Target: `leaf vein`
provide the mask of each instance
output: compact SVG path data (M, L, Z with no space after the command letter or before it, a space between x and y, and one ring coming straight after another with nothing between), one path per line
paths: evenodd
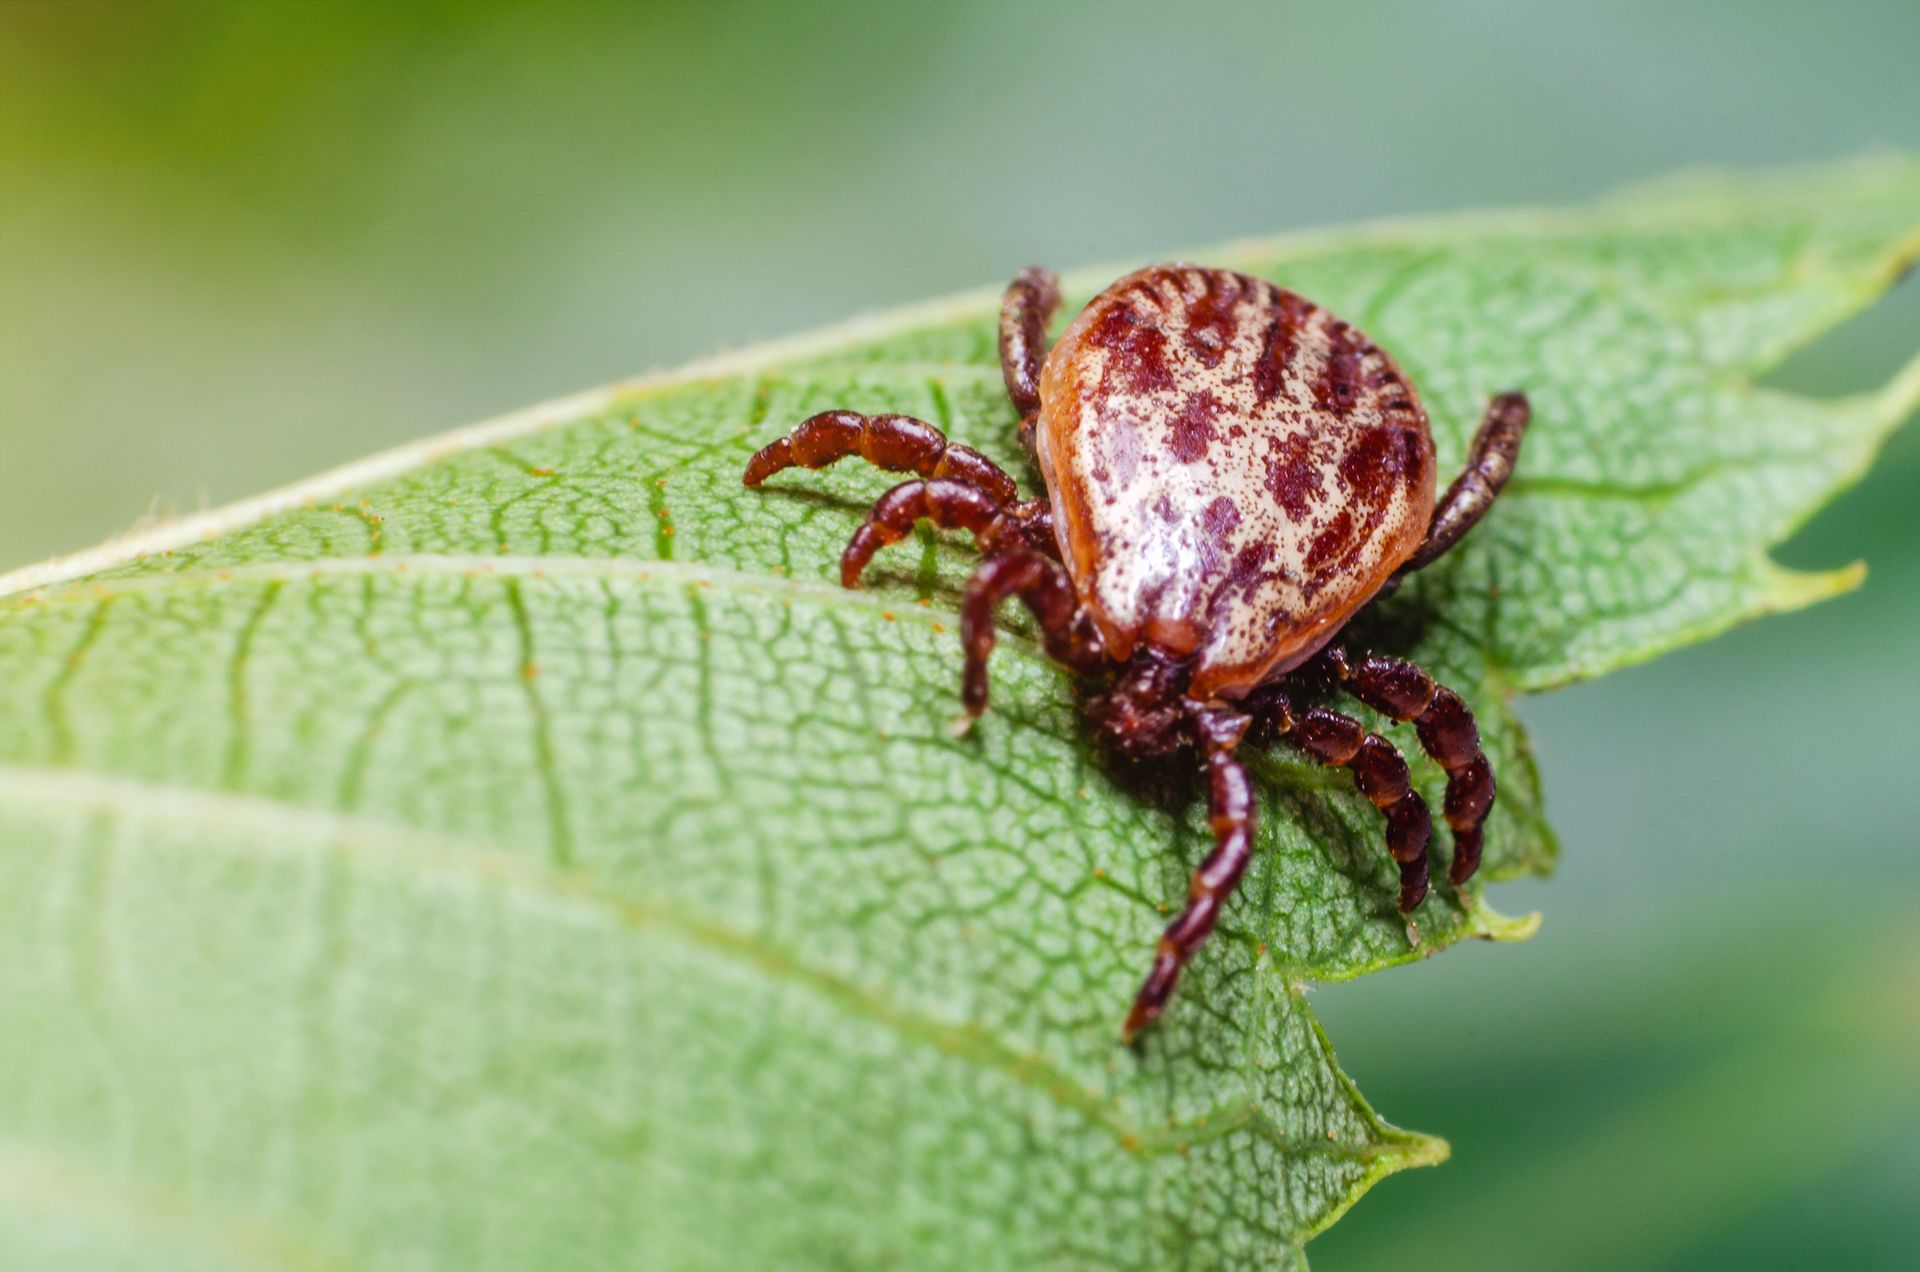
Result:
M196 825L256 832L234 839L250 851L305 857L315 848L352 860L385 855L425 869L430 875L461 878L502 892L572 903L583 911L641 931L655 931L755 968L772 979L802 985L841 1008L1045 1096L1106 1132L1130 1154L1149 1158L1245 1129L1290 1154L1373 1163L1414 1164L1427 1140L1396 1131L1365 1144L1290 1137L1265 1111L1250 1103L1234 1103L1176 1127L1133 1124L1119 1114L1109 1100L1036 1052L1025 1052L979 1025L939 1019L890 1000L872 988L807 963L785 950L708 918L686 915L657 900L608 886L577 869L536 866L487 844L360 816L345 816L264 796L150 782L92 772L0 764L0 801L70 812L76 807L132 818L172 819Z

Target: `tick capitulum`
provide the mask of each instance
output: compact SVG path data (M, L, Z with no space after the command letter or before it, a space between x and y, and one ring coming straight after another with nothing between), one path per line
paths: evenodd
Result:
M1493 398L1462 472L1437 502L1430 426L1414 390L1391 358L1356 329L1298 295L1242 273L1162 264L1120 278L1086 306L1048 353L1044 334L1059 301L1055 276L1037 268L1020 273L1004 295L999 340L1005 383L1048 497L1021 501L1014 479L987 457L911 417L824 411L752 456L744 477L750 487L791 466L821 468L854 454L888 471L917 474L879 498L841 556L842 583L853 588L876 551L905 537L920 520L973 533L984 558L968 582L962 609L963 704L971 717L985 710L996 606L1016 596L1032 611L1048 654L1100 686L1087 707L1095 726L1123 755L1152 758L1192 746L1206 765L1214 849L1192 875L1188 904L1166 929L1123 1029L1129 1040L1164 1011L1184 966L1209 936L1251 858L1255 800L1236 751L1254 724L1323 764L1351 769L1357 788L1384 813L1386 848L1400 869L1399 910L1410 913L1427 894L1431 816L1397 747L1353 718L1318 704L1296 708L1292 691L1305 684L1333 687L1397 721L1414 723L1421 747L1449 774L1443 810L1454 840L1449 879L1457 888L1475 872L1496 784L1466 703L1411 662L1372 653L1352 655L1334 640L1358 610L1446 552L1485 514L1513 470L1530 410L1519 392Z

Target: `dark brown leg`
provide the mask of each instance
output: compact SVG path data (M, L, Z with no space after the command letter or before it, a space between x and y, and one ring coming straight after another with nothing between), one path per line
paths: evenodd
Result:
M1414 723L1422 748L1449 774L1443 812L1454 836L1454 855L1448 879L1457 888L1475 873L1482 853L1484 824L1496 797L1496 782L1489 762L1481 748L1476 722L1465 702L1413 663L1370 653L1354 661L1344 649L1334 646L1322 651L1304 670L1336 682L1343 691L1395 720Z
M1051 535L1051 518L1044 500L1032 500L1005 506L995 504L990 497L971 485L950 479L901 482L878 499L843 551L841 569L843 587L855 588L875 553L905 537L922 518L942 529L961 529L973 534L983 557L1038 548L1057 560L1059 550Z
M841 558L842 586L856 588L864 569L879 549L903 539L924 518L940 528L968 530L984 545L990 540L989 531L1003 520L1004 506L976 487L957 480L941 478L928 481L908 481L895 486L878 499L851 538ZM1004 527L991 539L1002 540L1012 536Z
M1057 275L1037 267L1031 267L1018 274L1004 295L1000 321L999 344L1003 373L1009 398L1020 415L1019 436L1030 457L1033 453L1032 432L1040 404L1039 379L1046 352L1046 329L1059 305Z
M1054 532L1051 504L1046 499L1040 498L1015 504L1004 511L1011 526L1019 531L1026 545L1047 555L1057 561L1061 560L1060 548ZM999 550L989 547L988 552Z
M1424 543L1397 572L1397 578L1427 566L1451 548L1485 515L1512 473L1530 417L1530 406L1524 394L1510 391L1493 398L1473 442L1465 468L1438 502Z
M1251 859L1255 813L1251 785L1235 751L1251 720L1230 710L1207 709L1196 715L1195 726L1209 775L1209 817L1216 847L1191 876L1188 905L1161 935L1152 968L1137 995L1123 1027L1123 1038L1129 1042L1162 1013L1187 962L1207 939L1216 925L1222 906L1237 887Z
M1017 595L1035 616L1042 634L1044 647L1052 658L1075 671L1089 674L1105 665L1104 651L1097 630L1080 606L1069 577L1058 563L1028 548L1021 547L983 561L970 577L962 605L961 639L965 661L963 671L963 704L970 717L979 717L988 701L987 660L995 643L994 614L1000 602Z
M923 477L951 479L979 489L999 505L1015 501L1018 491L1012 478L990 459L970 447L951 443L933 425L907 416L888 414L869 416L837 409L817 414L802 422L791 434L762 448L749 460L743 483L751 488L788 467L824 468L847 456L858 455L886 471L916 473Z
M1404 914L1416 909L1428 892L1429 877L1426 849L1431 837L1431 815L1423 798L1412 787L1410 773L1403 757L1390 741L1368 730L1354 718L1322 707L1309 708L1295 717L1283 692L1268 686L1260 691L1254 705L1262 721L1269 724L1284 740L1325 765L1351 768L1357 788L1386 815L1388 852L1400 867L1399 909Z

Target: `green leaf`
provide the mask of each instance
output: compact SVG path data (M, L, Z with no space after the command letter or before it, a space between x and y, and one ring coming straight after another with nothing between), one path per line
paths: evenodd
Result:
M1526 388L1538 420L1510 493L1464 547L1358 626L1354 638L1422 658L1478 707L1503 788L1470 906L1436 893L1408 939L1376 815L1342 774L1262 755L1260 856L1218 934L1138 1056L1115 1037L1158 930L1207 840L1194 766L1114 767L1079 727L1071 685L1016 634L996 653L994 710L958 740L954 601L967 546L927 534L884 557L868 593L831 586L838 551L861 510L891 480L853 463L744 491L739 470L753 447L825 406L912 412L1003 459L1017 454L995 358L991 291L593 393L368 460L298 487L0 580L0 1142L0 1249L30 1267L1189 1266L1289 1264L1377 1178L1444 1157L1445 1145L1382 1123L1338 1070L1303 989L1414 959L1464 938L1524 935L1478 900L1483 883L1546 870L1556 851L1509 694L1587 677L1849 586L1858 572L1792 575L1765 551L1852 478L1920 396L1920 362L1871 397L1821 403L1754 386L1753 375L1871 301L1920 250L1920 163L1889 162L1640 192L1583 212L1466 215L1256 242L1199 255L1279 279L1355 321L1405 362L1432 409L1443 472L1457 465L1486 394ZM1112 268L1068 279L1078 301L1116 274Z

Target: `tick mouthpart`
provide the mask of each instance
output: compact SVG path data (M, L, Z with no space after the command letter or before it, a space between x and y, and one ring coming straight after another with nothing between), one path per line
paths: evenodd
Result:
M1189 715L1183 695L1191 675L1188 666L1151 645L1140 648L1129 660L1109 690L1088 700L1087 711L1091 720L1121 754L1134 759L1156 758L1172 753L1187 741Z

